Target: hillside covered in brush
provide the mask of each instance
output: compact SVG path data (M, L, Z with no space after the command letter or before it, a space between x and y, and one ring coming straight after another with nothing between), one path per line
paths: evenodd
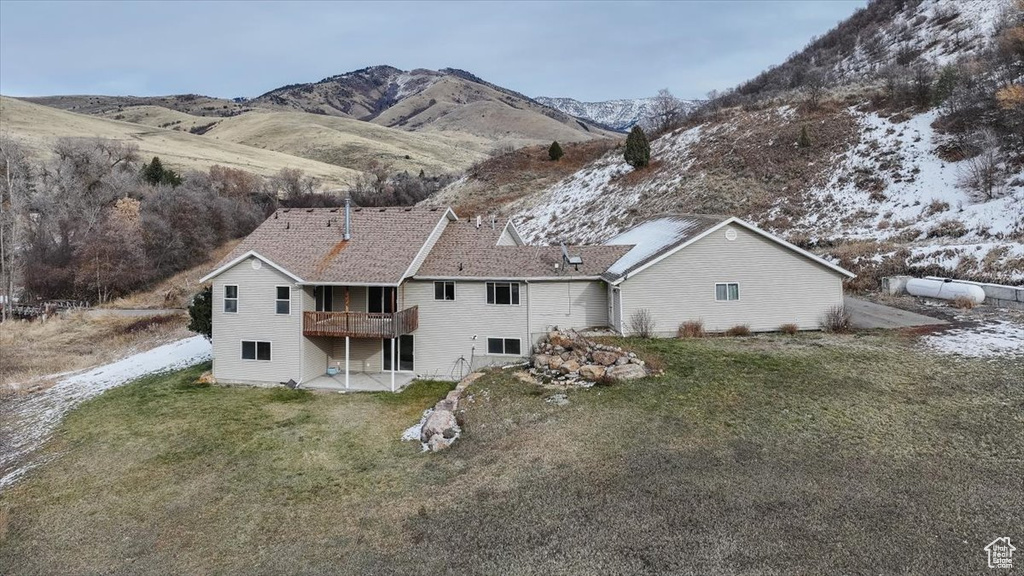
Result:
M514 217L525 235L535 241L601 242L640 220L665 212L726 213L746 218L801 245L832 258L862 275L854 287L875 288L879 276L906 272L948 274L974 279L1019 282L1024 277L1024 8L1019 2L875 1L781 65L697 108L684 126L652 141L652 164L638 171L628 166L619 147L554 183L538 187L501 208Z

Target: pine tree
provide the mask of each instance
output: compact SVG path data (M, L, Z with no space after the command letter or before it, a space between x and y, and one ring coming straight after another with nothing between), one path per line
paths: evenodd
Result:
M190 318L187 328L191 331L203 336L212 341L212 288L209 286L194 296L188 310Z
M630 132L627 138L624 155L625 161L635 169L643 168L648 165L650 160L650 144L643 130L638 126L634 126Z
M164 168L159 158L155 156L149 164L144 164L141 173L143 180L153 185L162 184L166 184L175 187L181 184L182 180L178 174L172 170Z
M557 141L554 141L549 148L548 153L550 161L558 161L564 154L562 149Z
M812 144L808 134L806 126L803 126L800 135L798 139L798 146L801 148L809 148Z

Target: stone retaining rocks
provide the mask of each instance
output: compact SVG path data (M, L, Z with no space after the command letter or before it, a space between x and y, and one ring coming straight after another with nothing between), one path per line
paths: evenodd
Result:
M626 380L644 377L648 375L644 362L633 353L614 346L610 346L591 341L574 331L552 331L537 346L531 362L531 373L541 377L569 384L578 383L594 383L606 378L617 380Z

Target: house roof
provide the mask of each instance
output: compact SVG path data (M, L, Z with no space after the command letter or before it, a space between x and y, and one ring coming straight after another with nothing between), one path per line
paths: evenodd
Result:
M505 279L546 279L599 277L613 263L629 250L630 246L567 246L570 255L582 257L583 263L577 271L574 266L563 266L563 257L560 246L498 246L497 242L506 226L490 226L487 222L478 228L473 220L460 220L450 222L415 275L419 278L482 278Z
M204 280L211 278L247 256L258 257L302 283L391 284L398 284L407 276L431 235L444 219L455 219L454 213L447 209L390 207L386 208L351 208L351 240L344 240L344 208L305 208L279 209L230 252Z
M609 282L617 283L629 276L637 273L717 230L729 224L734 224L746 229L844 276L854 277L854 274L820 257L787 242L738 218L718 215L690 215L668 215L653 218L607 241L609 245L632 244L633 248L627 254L612 265L603 276Z

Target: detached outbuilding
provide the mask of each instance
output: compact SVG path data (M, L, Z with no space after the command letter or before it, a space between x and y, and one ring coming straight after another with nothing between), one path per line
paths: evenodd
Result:
M784 324L795 324L802 330L817 329L824 314L832 307L843 305L843 281L854 274L735 217L697 215L662 216L641 224L608 241L608 245L633 245L631 249L601 276L608 284L609 322L612 328L624 334L631 333L630 318L639 310L649 310L656 336L673 336L684 321L702 320L706 331L723 331L738 325L747 325L751 331L774 331Z

